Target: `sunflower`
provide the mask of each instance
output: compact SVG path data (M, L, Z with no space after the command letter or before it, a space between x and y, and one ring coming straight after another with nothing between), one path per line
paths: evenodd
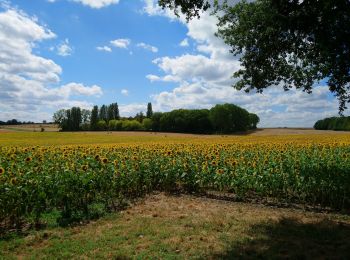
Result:
M16 178L12 178L10 181L11 184L14 185L17 183L17 179Z
M30 162L32 159L31 157L27 157L25 160L26 162Z
M4 174L5 173L5 169L1 167L0 168L0 174Z
M218 174L223 174L224 172L224 170L223 169L219 169L215 172Z
M88 167L87 165L84 165L80 168L84 171L87 171Z
M98 155L95 155L95 160L99 160L100 159L100 155L96 154Z
M108 163L108 159L106 158L104 158L101 160L103 164L107 164Z

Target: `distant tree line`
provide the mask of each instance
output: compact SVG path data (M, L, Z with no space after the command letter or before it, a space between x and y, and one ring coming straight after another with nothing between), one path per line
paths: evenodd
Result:
M223 104L217 105L210 109L179 109L168 112L153 112L152 104L148 102L146 115L141 112L137 113L134 117L122 118L120 116L117 102L109 105L96 106L90 111L76 107L67 110L61 109L54 114L53 118L63 131L76 131L80 130L103 131L107 130L112 131L155 131L185 133L198 133L202 134L242 132L251 129L256 129L260 119L256 114L250 113L246 110L233 104Z
M346 131L350 131L350 116L347 117L343 116L341 117L332 117L319 120L314 124L314 129L319 130L329 130Z
M12 119L10 120L4 121L0 121L0 125L16 125L29 124L33 124L35 123L30 121L24 122L24 121L22 122L16 119Z

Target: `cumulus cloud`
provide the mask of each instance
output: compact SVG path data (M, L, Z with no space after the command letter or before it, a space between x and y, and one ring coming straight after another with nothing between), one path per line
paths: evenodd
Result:
M74 0L72 1L77 2L89 7L97 9L108 6L114 4L118 4L119 2L119 0Z
M131 39L115 39L117 40L113 40L109 42L111 43L113 47L122 48L123 48L127 49L131 41L129 40Z
M130 104L123 104L119 105L119 109L120 115L126 117L130 116L134 116L138 113L141 112L145 113L146 112L147 104L145 103L134 103Z
M121 92L122 95L127 96L129 95L129 91L126 89L122 89Z
M72 95L76 95L93 96L101 96L103 93L101 87L100 87L96 85L90 86L92 87L85 86L81 83L76 83L72 82L72 83L67 84L60 87L60 92L66 96L68 97Z
M138 43L137 46L138 47L139 47L152 52L155 53L159 52L158 51L158 48L154 46L141 42L142 43Z
M156 75L151 74L147 74L149 75L146 75L146 78L152 82L160 81L167 82L179 82L182 80L179 77L171 75L167 75L163 77L160 77Z
M32 120L37 121L46 120L50 120L53 112L57 109L62 108L67 108L76 105L83 107L89 107L92 105L87 102L74 100L71 96L102 95L102 90L99 86L86 87L82 84L72 83L60 87L59 85L62 68L52 60L39 56L32 51L38 42L52 39L57 36L49 29L38 22L37 18L29 16L22 11L9 7L0 12L0 112L0 120L7 120L11 118L16 118L20 120Z
M95 48L98 49L96 50L108 52L112 52L112 49L110 47L106 46L101 46L103 47L99 46Z
M69 40L67 39L65 39L65 41L61 43L61 44L57 46L57 54L64 57L66 56L70 56L73 52L73 48L69 45Z
M189 45L188 38L186 38L180 42L179 46L184 47L188 47Z

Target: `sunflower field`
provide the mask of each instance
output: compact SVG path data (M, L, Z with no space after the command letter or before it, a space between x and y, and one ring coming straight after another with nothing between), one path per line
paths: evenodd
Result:
M212 191L223 191L242 198L252 195L263 198L273 198L283 201L325 206L337 209L350 209L350 135L336 135L332 136L320 135L300 136L237 137L185 138L138 141L106 144L76 144L72 145L10 146L0 146L0 222L8 222L15 225L29 216L39 222L42 215L54 211L59 212L58 222L73 219L92 218L98 207L106 211L118 208L125 199L135 198L156 190L169 191L180 190L193 192Z

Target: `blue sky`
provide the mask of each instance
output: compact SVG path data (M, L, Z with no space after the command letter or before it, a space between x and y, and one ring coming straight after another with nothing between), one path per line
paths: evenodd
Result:
M228 102L237 104L259 115L261 122L260 126L270 127L277 126L312 126L315 121L324 117L337 115L337 101L329 94L326 86L320 84L311 95L295 90L284 92L278 87L272 87L263 94L248 94L234 90L230 86L234 81L230 75L240 67L238 60L229 53L229 49L221 40L214 36L216 29L216 18L206 13L202 14L202 18L186 23L182 17L177 18L169 11L160 10L155 0L8 0L0 0L0 120L16 119L37 121L50 120L54 111L76 105L89 109L93 106L118 102L122 116L129 116L146 110L147 102L152 102L155 111L167 111L178 108L209 108L215 104Z

